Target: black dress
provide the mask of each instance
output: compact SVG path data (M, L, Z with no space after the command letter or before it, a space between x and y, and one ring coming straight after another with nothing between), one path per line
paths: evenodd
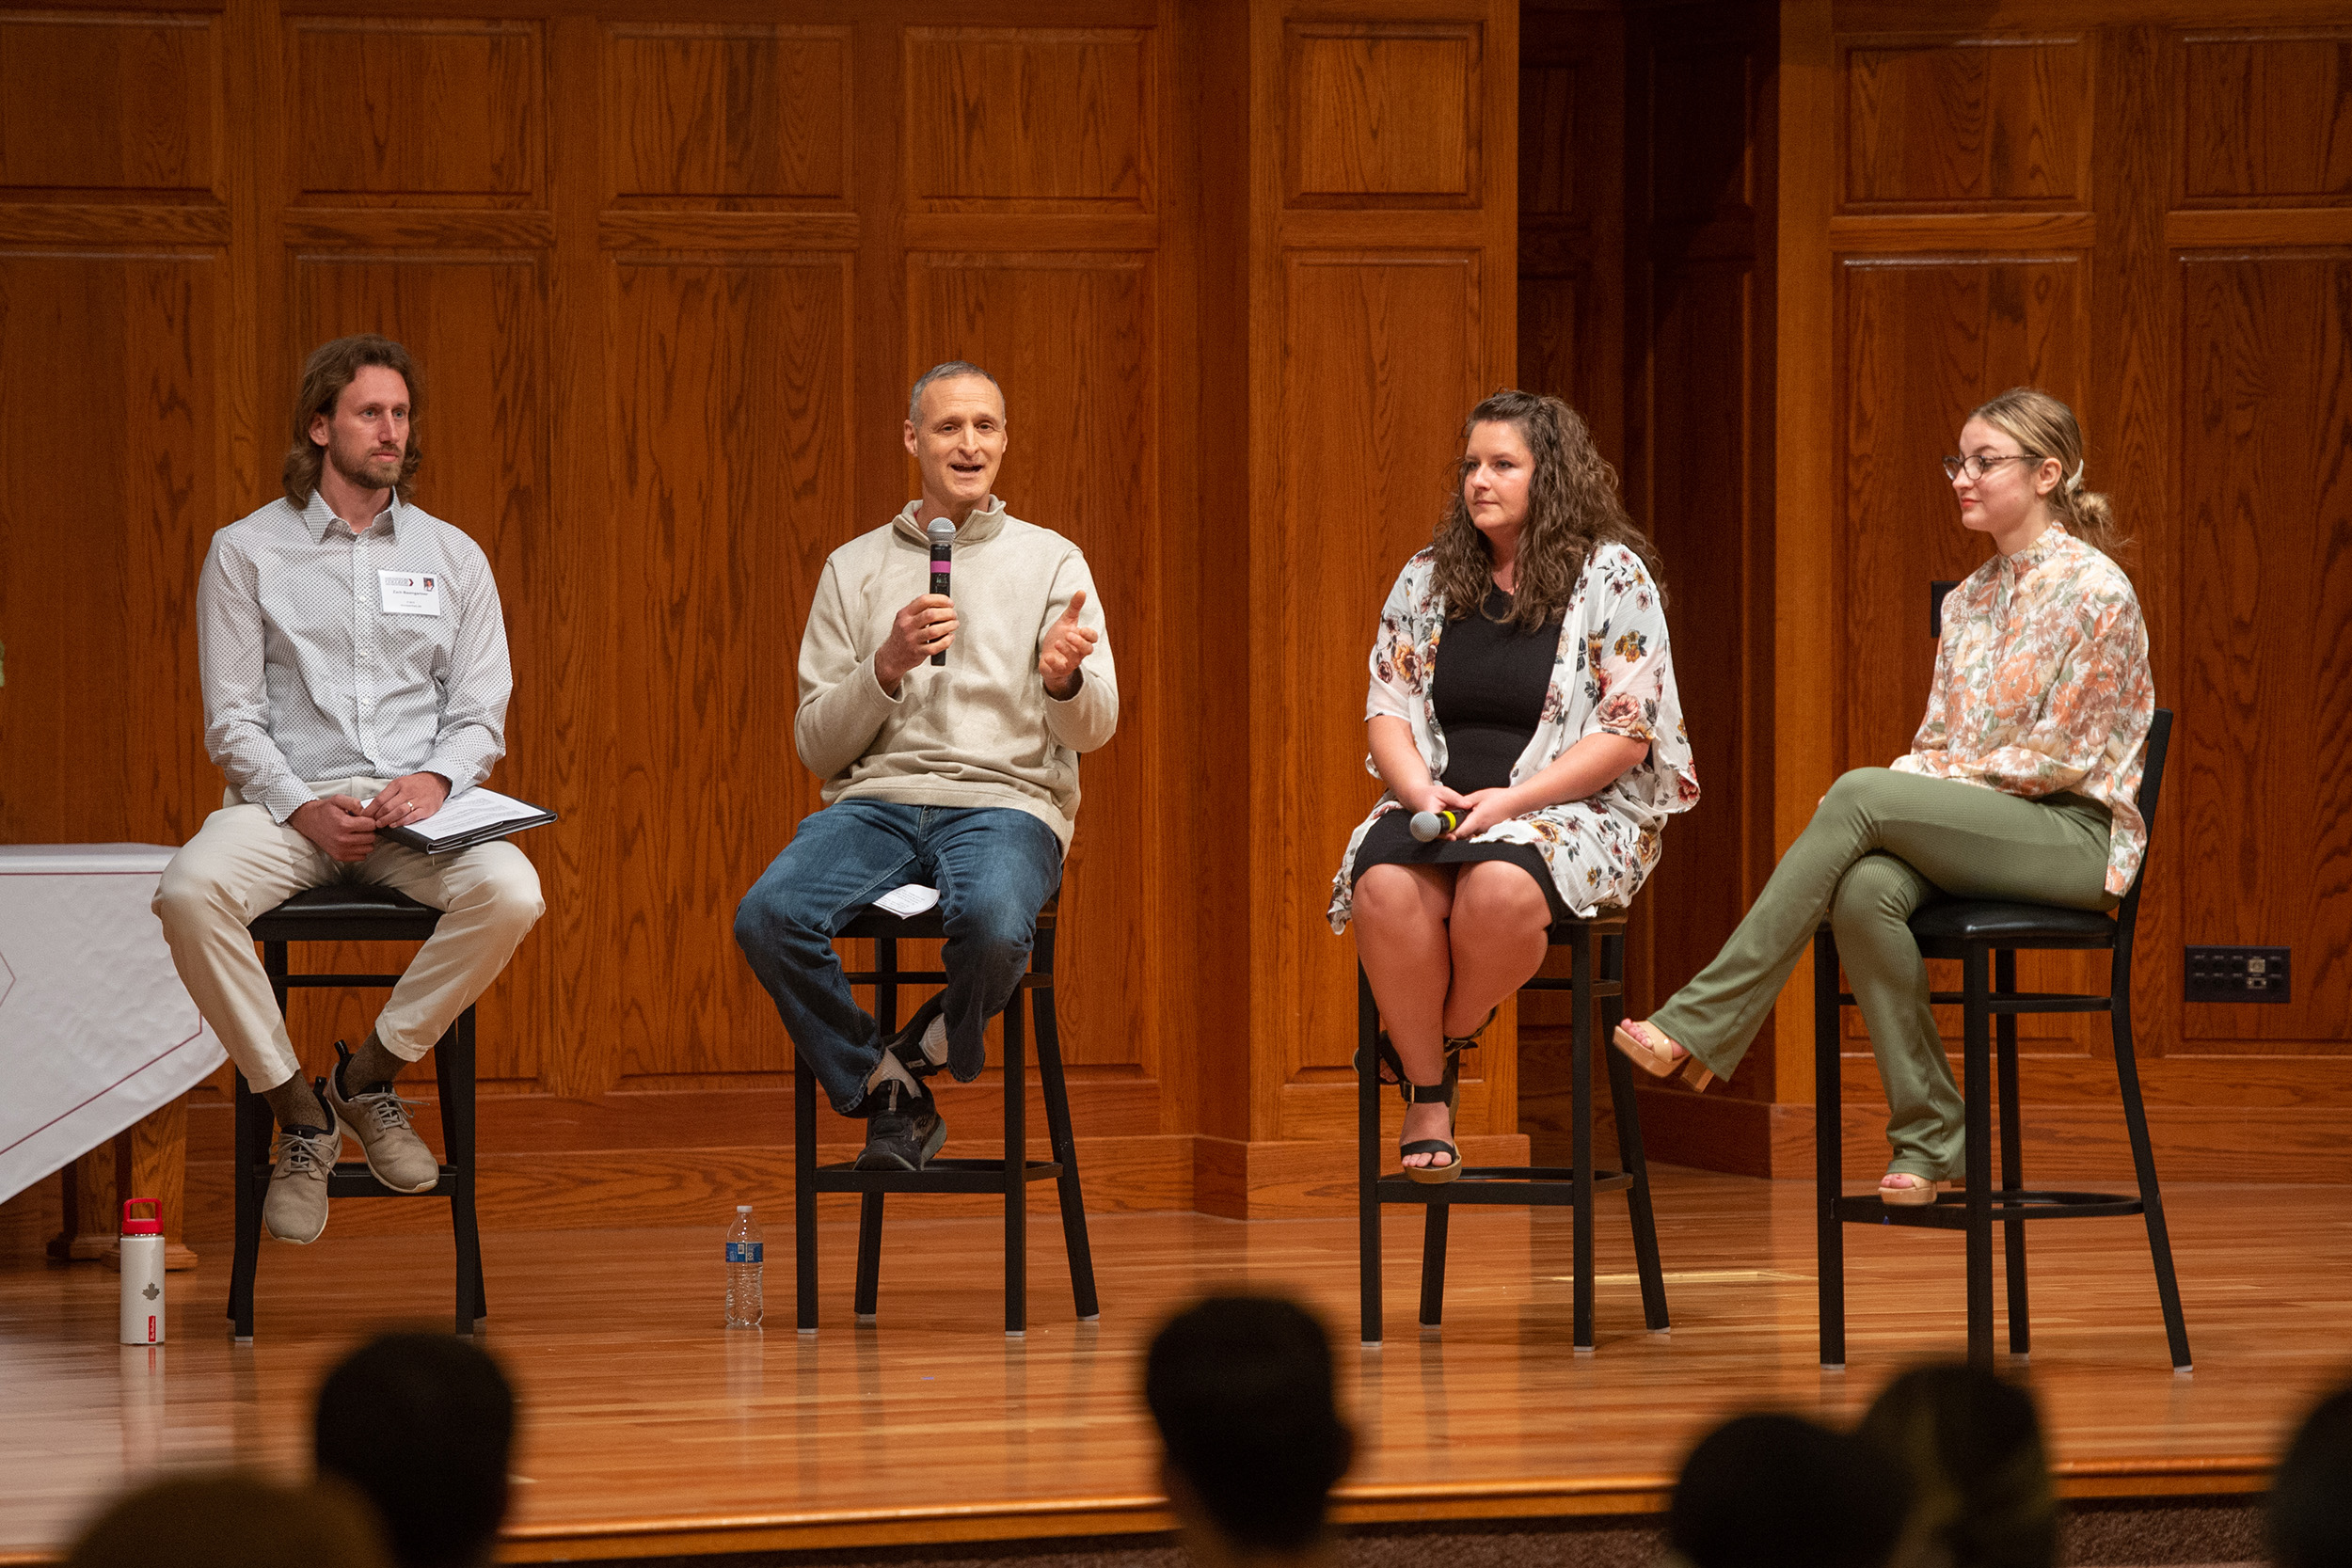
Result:
M1502 623L1513 608L1512 595L1493 587L1481 613L1447 623L1439 647L1431 699L1434 721L1445 739L1449 758L1439 781L1459 794L1509 785L1511 771L1539 724L1563 629L1563 617L1553 617L1532 632ZM1352 868L1351 882L1375 864L1454 864L1503 860L1524 868L1544 891L1555 923L1570 917L1541 854L1530 845L1415 840L1408 832L1411 813L1401 808L1382 814L1367 830Z

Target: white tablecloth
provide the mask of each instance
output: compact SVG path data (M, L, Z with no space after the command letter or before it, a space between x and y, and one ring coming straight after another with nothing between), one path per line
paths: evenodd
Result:
M0 1201L11 1196L180 1097L220 1067L226 1055L177 976L151 900L173 848L120 844L89 846L0 846Z

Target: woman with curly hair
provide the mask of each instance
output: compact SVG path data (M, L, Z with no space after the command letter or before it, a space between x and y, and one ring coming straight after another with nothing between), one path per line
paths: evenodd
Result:
M1989 536L1997 553L1947 595L1926 714L1909 752L1885 768L1854 768L1836 780L1720 954L1651 1017L1618 1028L1615 1045L1655 1076L1679 1072L1697 1088L1734 1070L1826 913L1873 1046L1889 1102L1892 1160L1877 1194L1884 1203L1922 1207L1963 1169L1963 1106L1931 1008L1929 978L1908 919L1944 895L2034 902L2088 911L2114 909L2136 879L2148 832L2136 802L2154 706L2146 633L2131 581L2109 555L2118 546L2108 500L2084 488L2084 438L2070 408L2045 392L2021 387L1974 409L1960 431L1960 451L1943 460L1963 527Z
M1508 390L1483 401L1469 416L1454 495L1430 546L1407 561L1387 599L1370 660L1368 767L1388 788L1355 832L1335 879L1328 913L1335 933L1356 920L1359 951L1383 1019L1381 1066L1407 1101L1400 1151L1406 1175L1419 1182L1449 1182L1461 1173L1452 1128L1457 1057L1501 1004L1538 971L1554 921L1626 906L1659 859L1663 820L1694 803L1699 794L1675 683L1653 548L1621 506L1614 477L1576 412L1558 399ZM1407 829L1422 813L1454 813L1449 832L1422 843Z

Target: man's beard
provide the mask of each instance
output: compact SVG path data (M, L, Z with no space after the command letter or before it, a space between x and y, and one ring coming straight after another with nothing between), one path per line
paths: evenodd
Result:
M329 447L328 460L342 478L356 486L368 490L389 490L398 482L405 456L391 458L371 455L353 461L346 461L344 455Z

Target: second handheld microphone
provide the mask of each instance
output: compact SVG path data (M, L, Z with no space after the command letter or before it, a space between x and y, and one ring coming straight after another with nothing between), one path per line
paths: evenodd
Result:
M1432 812L1422 812L1413 816L1407 828L1414 839L1424 843L1430 842L1457 829L1464 818L1464 814L1451 810Z
M930 593L946 596L950 594L951 554L956 526L945 516L933 518L927 530L930 545ZM930 664L943 667L946 657L943 650L930 656Z

